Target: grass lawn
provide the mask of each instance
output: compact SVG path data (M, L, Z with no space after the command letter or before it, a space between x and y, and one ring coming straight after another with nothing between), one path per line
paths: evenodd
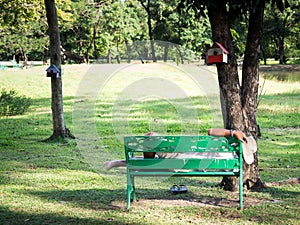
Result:
M215 87L216 75L211 75L214 80L204 84L200 84L175 67L169 67L159 64L147 64L134 67L124 67L106 77L104 69L90 77L90 66L84 65L64 66L63 84L64 108L66 125L78 138L67 143L47 143L41 142L52 134L50 79L46 77L45 67L37 67L25 70L14 70L0 71L0 87L8 90L12 89L31 98L34 102L25 115L0 118L0 224L140 224L300 224L300 184L281 183L271 186L277 182L300 176L300 159L299 155L300 143L300 84L296 82L261 81L261 94L257 117L263 135L259 140L259 159L260 175L271 187L261 192L245 191L244 204L246 209L238 211L238 193L226 192L215 186L222 178L137 178L136 182L138 202L132 204L130 211L126 210L126 170L122 168L105 171L103 167L104 160L124 157L123 147L120 139L125 133L142 134L150 130L168 134L197 133L205 135L207 128L223 126ZM174 184L185 184L189 189L188 193L181 195L173 195L167 191ZM157 94L149 92L147 88L154 80L161 89L168 90ZM148 97L134 95L136 90L146 93ZM212 66L204 70L214 70Z

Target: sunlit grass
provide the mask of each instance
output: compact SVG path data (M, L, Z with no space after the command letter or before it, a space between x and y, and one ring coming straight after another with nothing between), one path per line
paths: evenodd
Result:
M300 219L299 215L299 185L283 185L270 188L258 193L245 190L245 210L241 211L237 210L238 194L224 191L214 186L220 182L220 178L193 178L144 178L136 179L137 193L140 201L134 204L129 212L125 209L126 193L126 170L122 168L107 172L103 168L103 159L100 154L106 154L113 158L124 158L123 144L116 138L116 129L112 125L116 115L120 115L120 119L128 118L128 126L134 134L143 134L150 130L171 134L194 133L206 134L208 128L212 126L222 127L222 120L217 102L214 109L209 103L216 101L207 96L194 96L198 91L191 81L185 84L181 73L177 78L175 69L167 68L163 78L171 77L189 90L187 99L173 99L172 102L156 98L133 101L129 99L116 103L118 85L127 86L120 76L111 83L113 88L108 88L99 95L95 105L94 117L88 120L91 124L95 123L99 138L89 143L98 154L93 165L89 164L87 156L79 144L81 137L63 144L40 142L50 136L52 131L52 121L50 96L50 80L46 77L44 66L28 70L12 71L0 71L0 84L2 88L11 88L33 99L33 105L26 115L0 118L0 224L156 224L297 224ZM299 103L300 91L297 91L298 84L292 84L293 92L285 92L289 86L281 82L266 81L265 86L272 83L273 92L262 94L257 115L262 134L259 140L259 165L261 178L267 182L280 181L299 176L300 171L299 164L300 134ZM64 107L66 124L73 131L74 122L72 116L76 101L85 101L85 98L76 98L77 87L90 67L83 65L65 66L63 81ZM185 195L172 195L167 191L174 183L187 185L190 191ZM129 67L126 72L126 81L140 77L152 71L149 66L131 78L128 74L135 72ZM230 206L214 207L215 203L230 201ZM153 72L165 71L161 68L154 68ZM185 124L181 124L183 115L185 120Z

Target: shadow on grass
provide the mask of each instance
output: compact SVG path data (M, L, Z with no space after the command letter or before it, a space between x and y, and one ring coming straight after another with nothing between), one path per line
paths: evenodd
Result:
M112 210L126 210L126 190L125 189L96 189L74 190L57 190L41 192L43 191L36 191L26 192L26 194L37 196L50 202L54 202L62 204L66 204L91 210L103 211ZM162 206L172 206L176 202L181 202L182 206L186 205L203 206L209 206L238 207L239 203L238 193L234 193L232 196L224 198L215 196L212 191L212 195L208 194L203 194L203 192L198 192L188 191L188 193L174 195L167 190L169 189L155 189L137 188L136 195L137 193L137 202L133 202L131 206L144 204L140 202L148 202L149 204L144 207L148 207L152 205L154 200L160 202Z
M274 198L275 202L277 199L281 199L283 200L282 202L289 200L290 201L298 201L300 196L300 194L299 190L292 190L290 184L288 188L291 190L289 190L288 191L286 187L271 187L267 188L262 192L266 192L270 194L272 198ZM299 188L299 184L294 184L294 186L298 186Z
M114 216L113 218L84 218L61 215L54 213L38 214L14 211L0 206L0 224L5 225L42 225L40 224L55 225L59 224L68 225L82 224L95 225L103 224L105 225L109 224L118 225L122 225L126 224L131 225L142 225L142 223L138 223L134 222L131 223L127 222L124 223L124 218Z
M65 211L72 214L72 215L62 215L58 213L29 213L20 211L16 211L0 206L0 224L6 225L19 224L30 224L32 225L39 224L117 224L139 225L146 223L140 222L127 222L131 217L124 217L124 213L129 212L125 209L126 199L125 189L86 189L84 190L65 190L43 191L34 191L26 192L26 194L40 197L44 202L56 204L71 208L73 207L82 212L87 209L89 217L73 215L72 209ZM275 224L283 218L292 221L298 218L293 215L294 210L289 209L285 209L281 203L276 204L268 203L272 210L265 210L266 205L248 202L244 211L237 211L238 205L238 199L232 196L224 198L214 197L207 193L190 191L185 194L174 195L170 193L165 189L151 189L138 188L137 193L138 201L131 204L132 210L146 210L150 208L160 210L164 208L172 210L173 207L181 207L183 213L191 207L196 207L200 214L209 221L209 216L213 216L216 210L221 212L221 217L228 219L239 219L243 221L261 222ZM288 194L298 194L293 192L279 197L285 198ZM219 212L214 216L220 217ZM142 212L137 211L137 215ZM256 213L259 209L260 213Z
M76 190L64 190L42 191L30 191L25 193L27 194L37 196L46 200L50 202L57 202L61 204L67 203L77 207L95 210L99 211L104 210L117 210L122 207L112 204L116 201L125 201L126 194L125 193L125 189L113 189L115 190L107 189L78 189Z

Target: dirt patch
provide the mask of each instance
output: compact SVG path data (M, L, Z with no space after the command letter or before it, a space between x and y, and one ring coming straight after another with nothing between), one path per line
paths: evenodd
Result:
M300 184L300 178L290 178L290 179L282 181L276 182L272 182L264 183L269 187L279 186L286 185L295 185Z
M162 208L176 206L184 206L205 207L231 207L238 208L239 206L239 200L237 199L230 199L232 198L222 199L206 198L204 199L193 199L187 200L179 199L173 200L175 199L153 200L143 200L145 199L140 200L136 203L134 203L135 206L145 208L150 206L148 205L156 206ZM266 202L266 200L262 199L258 199L254 198L244 197L243 205L246 207L260 204L264 202Z
M181 206L205 207L218 207L239 208L239 202L238 198L234 198L239 193L232 193L232 197L226 198L216 198L186 199L138 199L137 202L132 203L133 207L141 209L145 208L145 209L150 207L148 206L154 206L159 208L163 208ZM267 202L271 202L268 200L264 199L260 199L251 197L247 197L246 193L243 198L243 204L244 208L261 204ZM121 208L126 207L124 203L125 202L115 201L117 202L113 202L113 205Z
M146 199L138 198L137 202L132 203L132 207L143 209L147 209L151 206L156 207L161 209L171 207L183 206L202 207L218 207L235 208L239 208L238 192L228 192L228 198L218 198L208 197L198 198L188 197L182 194L182 199L172 199L172 196L162 199ZM244 209L248 207L253 206L259 205L265 203L281 203L277 200L273 200L262 198L256 198L248 196L248 191L244 191L243 199L243 203ZM264 183L266 188L284 185L300 185L300 178L292 178L284 181L272 182ZM122 208L126 208L126 203L123 201L115 201L111 203L115 207Z

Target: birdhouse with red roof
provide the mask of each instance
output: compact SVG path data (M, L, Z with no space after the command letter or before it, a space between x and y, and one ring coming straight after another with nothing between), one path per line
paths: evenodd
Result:
M209 49L207 52L207 64L225 63L227 63L227 56L229 53L220 43L216 42L215 43L214 47Z
M47 74L47 78L48 77L60 78L61 77L61 73L60 69L56 67L56 66L52 64L51 66L46 69Z

